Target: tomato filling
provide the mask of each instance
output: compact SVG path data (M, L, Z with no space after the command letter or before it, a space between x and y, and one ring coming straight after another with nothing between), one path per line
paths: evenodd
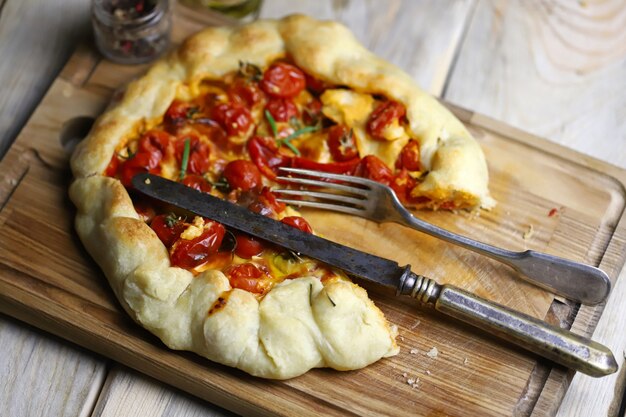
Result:
M243 233L227 229L219 223L198 217L189 219L174 213L152 201L150 211L140 207L147 204L132 191L131 178L142 171L158 174L200 191L218 196L308 233L314 232L308 222L278 201L271 189L281 167L297 167L335 173L361 176L392 186L402 201L410 203L423 203L423 197L415 197L410 193L419 183L420 160L419 143L415 140L408 140L391 168L375 155L360 155L357 135L351 126L336 123L324 114L321 95L328 89L337 87L306 73L288 60L280 59L264 70L251 64L242 63L238 71L228 74L219 80L207 80L200 84L200 94L192 100L173 100L162 119L143 122L148 128L140 128L137 136L128 138L119 145L104 174L119 179L129 190L138 211L163 243L169 252L171 264L198 273L208 269L220 269L230 280L231 286L262 295L279 281L307 274L325 279L342 274L325 266ZM388 140L386 131L406 127L404 105L391 100L377 98L377 103L366 120L364 129L373 140Z

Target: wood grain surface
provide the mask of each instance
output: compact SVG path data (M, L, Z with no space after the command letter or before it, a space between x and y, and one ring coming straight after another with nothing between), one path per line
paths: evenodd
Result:
M596 2L592 1L551 1L535 0L524 2L491 0L478 2L444 95L446 99L555 141L626 168L626 2L622 0ZM625 377L623 373L599 380L577 374L564 400L559 416L617 415L623 397ZM625 315L619 311L619 302L626 291L623 278L614 289L612 298L594 334L613 348L621 364L626 348L625 327ZM537 407L551 414L557 413L550 399L541 399Z
M290 9L307 12L315 16L342 19L352 27L361 41L408 71L433 93L440 93L446 79L454 80L455 71L449 71L466 21L476 22L492 12L499 16L505 11L508 16L517 9L504 2L478 2L477 12L472 14L474 3L462 1L446 2L444 6L440 6L441 2L392 2L388 5L368 1L365 6L349 1L291 2L266 0L262 15L267 16L282 15L281 11L286 11ZM19 74L15 74L15 67L11 65L0 67L1 75L9 74L25 81L15 81L14 77L11 92L17 92L10 104L0 100L0 114L5 115L16 102L21 102L21 120L25 120L43 92L41 86L45 86L54 70L62 65L63 60L53 47L35 55L29 49L39 41L33 39L33 35L23 31L11 32L12 36L4 36L7 25L7 9L12 12L9 16L21 18L26 26L28 21L45 22L41 32L49 37L51 33L60 34L65 42L59 48L70 47L74 41L67 35L76 28L75 22L41 19L30 1L22 2L23 6L10 1L0 2L3 6L0 30L7 41L0 44L2 51L10 51L14 54L21 53L28 57L23 62L27 63L54 62L54 65L21 65ZM115 367L107 379L106 400L101 397L98 406L99 413L114 413L109 415L154 415L156 409L147 405L141 409L132 407L132 398L151 400L147 404L155 398L168 404L162 415L200 415L203 408L207 413L212 408L175 391L165 388L161 384L125 371L124 368ZM11 395L10 404L25 404L31 400L33 407L13 406L11 415L45 415L44 410L51 411L49 415L63 415L54 409L66 410L67 415L85 415L85 411L93 408L92 398L77 396L78 400L62 408L58 407L59 402L50 402L49 390L15 394L15 390L0 392L0 395ZM614 380L607 389L600 389L596 401L588 401L589 389L596 389L593 384L600 380L583 381L583 385L576 384L577 375L574 386L586 387L571 394L574 403L568 404L567 397L562 410L562 415L605 415L609 404L614 404L621 395L613 390ZM2 343L15 341L16 349L8 348L8 355L3 356L3 369L8 368L14 382L28 388L41 373L18 373L12 363L20 363L20 336L0 325L0 339ZM596 141L599 147L581 141L579 149L588 153L599 149L595 155L625 165L619 153L604 145L614 143L618 148L623 141L624 127L618 124L613 130L619 138L601 138ZM55 340L30 331L24 327L20 331L26 334L25 338L38 345L40 349L34 351L29 363L36 363L36 357L45 356L47 348L51 353L47 359L62 362L63 353L54 347ZM603 128L607 119L601 115L620 107L619 101L607 100L602 107L587 108L585 127L593 126L594 120ZM624 320L618 303L609 304L602 319L608 321L604 331L607 336L615 336L616 320ZM566 85L569 90L574 83L580 91L587 91L588 85L602 84L603 77L619 81L618 75L610 76L611 72L601 71L590 77ZM84 15L89 6L85 2L64 0L58 9L45 11L49 14L62 13L72 16L80 9ZM604 21L618 22L608 25L615 30L603 31L592 29L594 33L600 33L604 36L615 37L624 36L619 24L624 16L610 19L615 13L605 15ZM552 125L557 133L553 139L560 140L558 132L563 131L577 119L552 113ZM503 56L512 53L524 41L503 45L495 51L485 52L483 58ZM532 70L533 62L517 61L515 67L522 74L526 67L526 81L532 81L539 76ZM467 44L467 36L460 53L480 51L490 43L480 41ZM0 143L6 145L21 125L9 117L7 134ZM484 92L476 89L464 95L467 99L486 100ZM510 114L525 112L530 113L536 112L533 106L510 108ZM71 376L55 388L56 395L63 397L63 386L72 386ZM551 17L555 10L547 10L538 22L539 27L546 24L546 17ZM464 87L458 84L453 89L450 83L446 89L447 96ZM492 114L489 106L499 112L500 106L489 103L482 111ZM604 411L600 414L581 412L599 406ZM101 379L91 383L92 391L98 391L102 383ZM608 68L623 67L623 60L616 59ZM561 84L552 82L550 91L558 94ZM463 76L471 80L480 73L466 72ZM80 352L83 356L93 357L67 345L66 350ZM35 80L34 89L23 85L30 80ZM68 23L67 27L60 31L56 28L61 23ZM623 113L616 112L615 120L623 120ZM481 21L477 22L472 28L481 31ZM508 90L504 95L505 99L514 98ZM532 121L522 128L528 130L533 127ZM486 66L494 65L487 59L482 59ZM7 404L6 397L0 397L3 404ZM605 10L611 11L611 7L604 3ZM49 401L53 409L44 408ZM607 316L613 306L613 316ZM158 391L156 398L150 389ZM589 61L593 61L594 55L590 53ZM611 96L619 100L619 93ZM68 399L73 396L70 388ZM568 412L573 409L577 410L575 414ZM604 327L601 320L599 331ZM592 4L589 8L598 11ZM562 143L567 143L568 138L564 138ZM45 367L38 372L47 372ZM595 161L584 160L589 164ZM558 52L557 44L553 49ZM598 100L603 99L599 93ZM553 96L546 94L547 99ZM94 361L100 360L94 356ZM393 31L389 27L398 29Z
M89 2L82 0L58 0L53 3L47 2L1 0L0 5L0 55L6 58L0 60L0 78L5 86L0 95L0 158L3 156L47 89L76 47L76 39L84 38L89 30ZM106 374L106 360L71 344L48 335L0 314L0 368L3 382L0 391L0 416L88 416L99 393ZM36 25L40 30L33 30Z

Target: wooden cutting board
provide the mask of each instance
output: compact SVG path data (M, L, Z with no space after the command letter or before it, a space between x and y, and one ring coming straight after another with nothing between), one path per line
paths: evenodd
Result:
M71 178L67 161L73 144L86 133L94 116L100 114L115 91L146 68L120 66L100 59L90 46L82 47L73 55L0 165L0 311L11 315L219 405L245 415L482 415L545 415L557 407L572 375L565 370L431 311L417 307L411 300L396 299L391 292L362 283L386 316L400 328L400 354L358 371L315 370L290 381L270 381L259 379L190 354L171 351L127 317L109 289L106 280L81 245L71 225L75 212L66 195ZM470 112L452 108L480 142L489 162L492 192L499 204L493 211L480 213L418 212L418 217L485 242L516 250L534 249L598 265L614 279L626 260L626 221L624 217L626 172ZM452 283L519 310L590 336L601 314L603 307L585 307L561 300L518 279L510 269L472 253L396 225L379 225L346 216L308 211L306 215L317 230L330 239L414 266L413 270L441 281ZM194 23L177 21L175 39L179 39L198 28ZM537 403L554 405L548 408L534 407ZM435 347L439 355L426 355Z

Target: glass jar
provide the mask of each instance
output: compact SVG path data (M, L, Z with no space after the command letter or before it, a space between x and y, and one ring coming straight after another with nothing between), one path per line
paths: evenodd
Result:
M105 57L115 62L123 64L137 64L144 63L154 60L164 52L169 45L171 30L171 16L167 0L92 0L92 21L97 47Z

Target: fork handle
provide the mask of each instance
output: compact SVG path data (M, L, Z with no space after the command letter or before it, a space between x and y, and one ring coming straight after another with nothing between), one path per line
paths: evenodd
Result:
M497 260L511 267L520 274L521 278L564 297L589 305L593 305L603 302L609 294L611 287L611 283L607 274L600 269L592 266L547 254L529 250L521 252L510 251L480 242L451 232L421 220L408 213L401 223L417 230Z
M540 320L477 296L454 286L438 284L431 279L411 273L408 265L407 270L401 279L397 294L410 296L425 304L433 305L436 310L487 332L555 362L594 377L599 377L611 374L617 371L618 365L610 349L599 343L561 328L546 323Z

